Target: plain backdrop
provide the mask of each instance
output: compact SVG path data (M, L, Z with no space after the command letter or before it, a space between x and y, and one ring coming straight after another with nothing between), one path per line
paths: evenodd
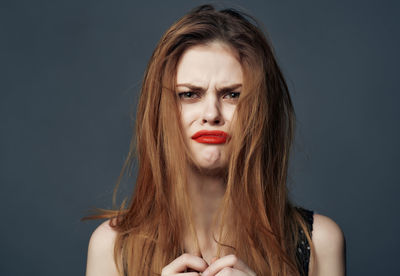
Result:
M37 0L33 1L0 1L0 8L0 208L2 212L0 234L0 275L84 275L88 241L91 233L101 221L79 222L94 207L111 208L114 185L128 150L138 92L145 68L154 48L164 31L183 14L205 1L170 0L166 1ZM348 275L398 275L399 241L399 125L399 1L330 1L260 0L254 1L217 2L229 7L239 7L258 18L267 31L289 85L297 115L297 136L293 153L289 183L292 199L295 203L331 217L340 225L346 235ZM120 200L132 192L133 182L125 182L119 193Z

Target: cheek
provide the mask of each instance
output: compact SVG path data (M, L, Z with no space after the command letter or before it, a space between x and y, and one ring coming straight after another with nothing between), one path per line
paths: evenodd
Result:
M186 131L188 130L187 128L196 120L197 116L197 112L196 108L193 108L193 106L182 104L181 109L181 118L182 124Z
M223 115L226 121L230 123L231 123L236 109L236 105L227 104L226 106L225 104L223 111Z

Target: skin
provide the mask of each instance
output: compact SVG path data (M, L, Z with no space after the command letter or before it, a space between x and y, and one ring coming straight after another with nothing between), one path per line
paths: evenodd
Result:
M224 181L218 172L227 168L228 154L226 145L222 144L215 145L199 143L191 138L193 134L200 130L221 130L229 133L229 129L240 93L243 77L241 66L231 50L227 46L217 43L195 46L187 50L182 56L177 69L177 93L180 98L181 108L181 120L186 139L195 162L202 168L201 172L193 168L189 171L188 192L193 205L194 221L203 258L209 262L215 254L217 246L211 235L216 233L217 229L211 229L212 219L225 192ZM190 241L190 236L185 241L186 252L196 252L195 246Z
M181 105L181 119L187 142L197 164L207 171L226 168L228 155L224 144L210 144L198 143L190 137L199 130L220 130L229 133L229 128L232 122L233 115L239 98L243 77L241 66L231 50L227 46L215 42L210 44L194 46L185 51L179 62L177 70L177 92Z
M163 268L162 275L198 275L201 271L203 276L227 275L236 276L254 276L255 274L245 263L232 254L216 259L217 246L211 235L216 234L219 224L212 227L212 219L216 212L225 191L224 182L220 174L227 166L228 154L226 144L202 144L191 139L192 134L200 130L222 130L228 133L236 106L243 78L242 70L234 52L226 45L216 42L208 44L194 46L185 51L178 65L177 76L177 92L181 105L181 119L184 133L194 160L199 166L201 171L192 166L189 172L188 191L193 207L195 228L197 232L202 257L196 256L196 248L189 236L184 238L184 245L186 253L180 256ZM339 276L345 275L344 250L344 237L338 225L327 217L320 215L314 215L314 220L312 237L315 250L311 257L311 268L310 275ZM116 265L113 259L114 242L116 234L107 221L96 229L91 238L89 245L87 268L86 276L118 275ZM189 270L195 270L199 272L185 272Z

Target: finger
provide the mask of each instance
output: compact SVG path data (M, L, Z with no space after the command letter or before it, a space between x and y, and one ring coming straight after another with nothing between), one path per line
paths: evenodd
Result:
M225 267L214 276L248 276L248 274L245 274L245 272L229 267Z
M210 263L211 264L217 260L219 258L217 257L213 257Z
M225 268L233 268L248 274L251 275L255 275L253 271L245 264L238 258L234 255L227 255L217 260L211 264L210 265L205 271L204 270L202 276L213 276Z
M206 262L201 258L197 256L192 255L185 253L180 256L174 260L169 264L162 269L162 275L168 275L175 274L180 272L184 272L187 268L191 268L197 270L195 271L203 272L207 267L208 266Z

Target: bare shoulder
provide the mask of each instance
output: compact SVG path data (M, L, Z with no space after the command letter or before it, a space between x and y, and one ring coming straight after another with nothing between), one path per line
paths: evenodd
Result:
M328 252L340 249L344 244L344 235L341 229L335 221L328 217L320 214L314 214L314 219L312 237L313 242L315 246L319 248L324 249L322 253L328 253Z
M336 222L326 216L318 214L314 214L314 218L312 238L314 249L314 253L312 257L312 261L313 265L311 269L311 276L325 275L340 276L345 275L345 240L343 232Z
M88 256L87 263L86 276L90 276L97 275L95 276L108 275L115 276L119 275L117 269L114 259L114 248L115 240L117 236L117 232L110 225L110 220L107 220L97 227L90 238L88 250Z

